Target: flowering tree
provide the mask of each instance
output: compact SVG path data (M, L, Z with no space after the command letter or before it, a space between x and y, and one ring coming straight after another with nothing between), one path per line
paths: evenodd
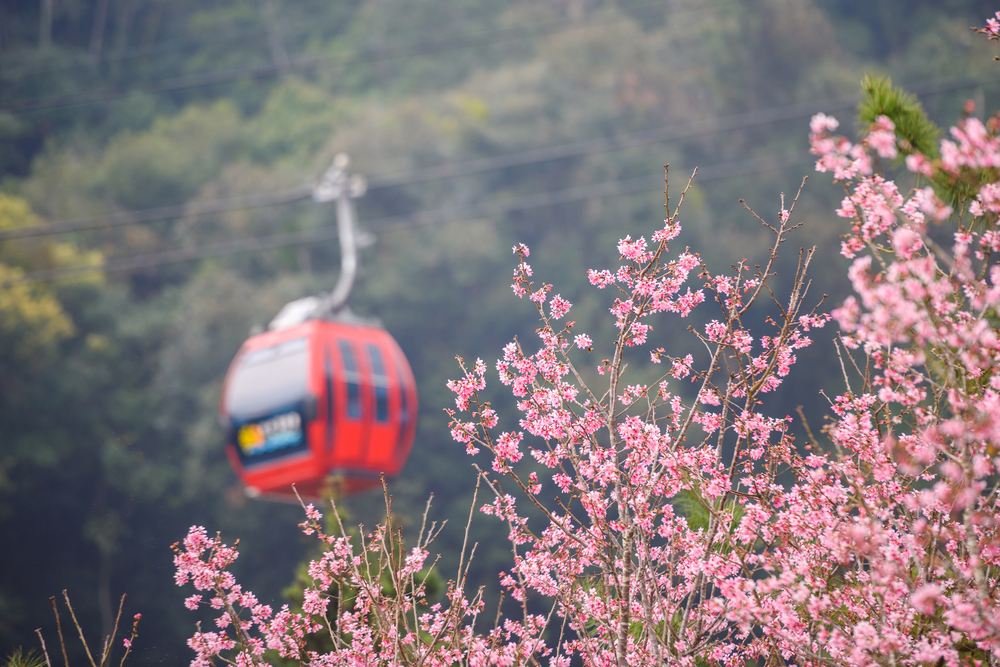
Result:
M481 593L467 591L468 539L444 603L428 606L424 596L425 565L436 528L426 523L408 552L389 521L364 538L323 532L318 510L309 505L303 529L326 545L322 557L312 562L301 612L271 610L239 586L227 569L238 553L196 527L177 550L177 582L209 592L186 601L219 609L218 631L196 633L190 642L200 667L223 655L240 665L261 664L266 649L310 665L569 665L574 658L594 667L660 664L1000 665L1000 473L1000 315L1000 232L1000 115L984 124L969 113L937 147L913 132L920 107L887 85L871 85L876 112L860 143L835 135L837 120L821 114L812 119L810 139L818 171L832 174L847 192L838 214L852 223L842 246L855 292L828 316L809 300L807 271L815 250L802 250L789 292L779 295L772 285L777 254L792 230L796 197L771 220L749 212L773 233L773 245L763 268L740 263L727 273L714 273L692 252L671 253L686 187L666 219L650 238L620 240L616 267L588 271L590 283L615 295L610 309L618 334L597 368L607 385L598 391L587 384L579 367L599 345L567 320L572 306L548 284L533 282L527 246L517 246L513 291L533 302L541 318L535 345L512 341L495 367L517 400L518 420L507 425L482 397L488 367L477 359L452 383L451 436L490 461L476 480L493 498L478 509L506 523L514 560L499 583L522 606L520 615L483 622ZM804 423L809 442L796 446L785 411L768 396L792 370L797 354L833 316L840 327L837 349L848 390L830 400L833 417L820 438ZM657 347L647 352L664 373L654 384L630 383L626 360L650 343L651 320L662 315L685 317L695 308L714 308L714 318L696 336L705 349L704 364ZM931 185L904 193L877 168L894 161ZM750 308L770 308L766 331L751 331L745 320ZM314 632L329 635L332 651L309 651L305 640ZM944 244L947 229L928 225L957 217L958 228ZM982 31L995 40L1000 24L992 18Z

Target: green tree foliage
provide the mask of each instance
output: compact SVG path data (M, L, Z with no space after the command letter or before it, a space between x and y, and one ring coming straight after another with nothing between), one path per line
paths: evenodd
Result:
M0 293L0 345L25 362L36 365L46 358L50 361L58 344L74 333L73 324L57 298L48 287L20 282L26 270L92 262L98 259L94 253L81 253L74 246L65 243L35 242L7 242L0 247L0 282L9 283ZM0 229L13 229L40 223L39 219L34 215L25 199L0 194Z
M97 187L126 209L152 208L189 200L237 156L240 145L241 117L231 103L221 101L207 107L191 106L175 116L158 119L151 128L141 133L123 132L112 139L104 151L98 169L103 172L97 178Z

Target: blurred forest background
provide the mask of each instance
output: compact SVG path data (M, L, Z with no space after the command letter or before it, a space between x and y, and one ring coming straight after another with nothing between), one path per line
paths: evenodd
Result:
M737 200L770 217L812 167L806 151L809 115L820 110L836 114L849 133L861 75L881 72L919 95L934 121L948 126L968 98L991 110L1000 104L1000 72L986 43L969 33L997 8L990 0L4 0L0 5L0 504L0 653L37 646L34 629L55 632L48 598L67 588L92 639L109 632L120 595L127 592L126 614L143 613L134 663L185 663L196 616L182 608L183 591L173 586L170 545L199 523L244 547L238 570L246 585L277 606L305 550L298 508L247 499L224 457L216 411L223 374L252 325L266 323L286 301L333 287L339 264L331 207L311 203L308 189L342 150L372 186L359 205L360 226L374 234L350 305L358 313L378 316L407 353L418 381L421 403L418 435L409 464L390 487L402 520L414 524L430 492L436 497L432 517L452 522L437 544L450 574L475 480L469 458L449 437L442 409L453 402L444 382L458 373L455 354L492 363L513 335L532 338L535 310L510 293L511 245L529 244L536 275L576 305L571 317L598 342L593 355L579 357L591 375L606 351L610 295L588 287L584 270L613 265L617 238L650 233L663 219L662 165L669 161L675 194L694 166L702 170L682 215L681 247L689 244L720 270L743 257L759 261L770 239ZM846 288L834 208L843 194L824 177L812 177L800 203L801 245L820 244L813 294L839 299ZM778 392L790 415L800 403L821 422L820 385L838 386L828 331ZM474 523L478 580L491 588L510 558L503 530L485 516ZM699 352L684 333L689 321L663 317L650 341L675 353ZM353 517L371 525L382 499L377 492L345 502ZM786 273L798 248L784 250ZM497 392L501 416L512 405Z

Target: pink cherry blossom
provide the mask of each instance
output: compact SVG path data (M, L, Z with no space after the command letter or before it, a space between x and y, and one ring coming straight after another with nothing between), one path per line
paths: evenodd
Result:
M852 293L829 313L807 298L808 270L817 250L802 252L794 275L775 283L776 260L793 230L794 205L780 201L768 262L758 268L743 260L722 274L712 274L693 251L671 254L667 244L681 232L678 207L647 240L627 236L603 255L609 267L587 271L583 289L617 289L598 293L615 336L599 366L601 388L586 385L593 339L556 323L571 307L548 283L533 284L527 246L515 246L514 292L529 296L540 318L539 329L504 346L495 366L500 384L511 392L511 429L496 434L500 416L486 400L487 364L459 362L460 378L448 381L456 406L446 409L451 435L478 459L473 506L504 527L514 555L497 579L507 598L522 605L517 616L483 615L482 596L467 581L469 549L458 554L462 565L440 601L425 600L423 573L436 562L428 548L435 532L426 519L413 543L402 544L389 516L370 533L326 532L320 511L305 505L304 534L317 538L322 553L311 562L300 611L263 605L230 572L239 552L196 525L175 549L176 584L196 588L184 606L196 610L208 594L219 631L192 635L193 667L229 662L246 667L262 667L266 651L316 667L375 665L416 667L541 665L599 667L787 664L843 667L1000 664L1000 255L1000 141L995 126L967 117L950 130L937 158L912 152L888 117L881 115L857 142L836 134L837 119L817 113L808 127L817 168L847 190L840 208ZM831 319L840 326L835 351L847 386L824 392L831 407L821 428L800 421L774 391L796 368L798 354ZM902 151L909 169L926 178L959 178L979 169L970 211L978 222L931 234L926 221L946 221L953 213L931 185L904 192L877 169ZM651 365L641 371L630 347L659 345L660 322L689 315L707 296L713 307L688 342L649 350ZM317 632L334 645L327 653L315 652L308 638ZM1000 33L1000 11L979 32L996 41Z

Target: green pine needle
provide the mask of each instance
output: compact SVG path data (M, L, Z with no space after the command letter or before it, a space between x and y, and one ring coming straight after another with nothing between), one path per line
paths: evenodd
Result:
M46 660L32 649L27 652L23 652L22 648L18 647L8 656L3 667L46 667Z
M862 99L858 107L858 116L861 132L866 132L879 115L886 115L895 125L895 133L900 140L899 147L901 156L920 153L932 159L938 157L938 138L941 131L928 117L916 97L898 88L894 88L889 76L879 76L865 75L861 81Z

